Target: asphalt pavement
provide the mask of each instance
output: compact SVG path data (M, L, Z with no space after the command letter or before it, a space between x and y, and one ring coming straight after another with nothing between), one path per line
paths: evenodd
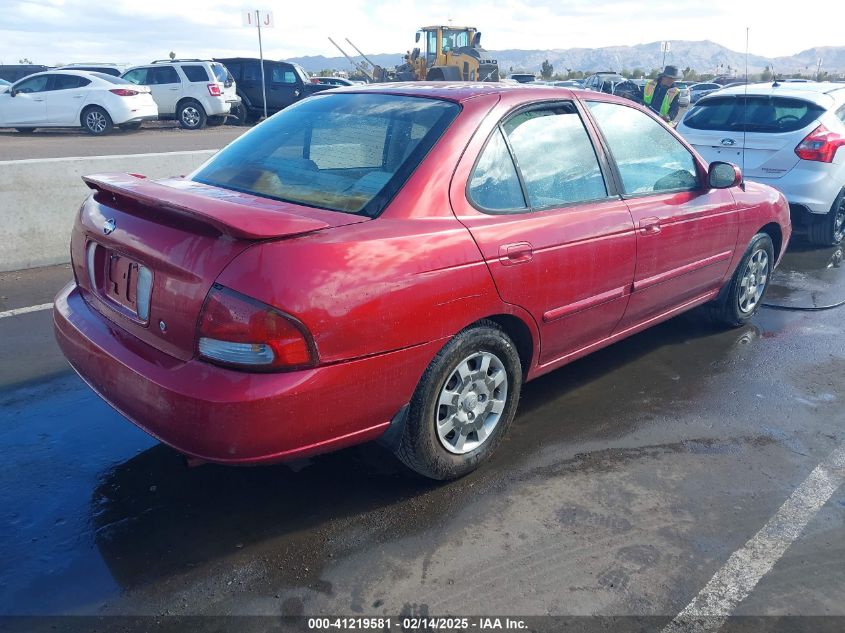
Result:
M188 467L177 453L146 435L104 404L66 365L52 339L49 310L10 314L14 309L44 304L71 275L65 266L0 276L0 455L0 615L95 614L98 627L120 622L121 630L148 630L164 616L255 615L405 615L620 616L601 630L623 630L634 616L650 618L639 630L660 630L676 613L703 601L745 616L768 616L747 630L762 630L774 615L801 616L781 630L843 630L845 609L845 494L841 483L845 387L845 309L795 313L764 308L747 327L728 331L712 329L693 311L527 384L514 425L490 463L462 480L436 484L408 477L379 445L368 445L289 464L262 468ZM767 300L789 306L823 305L845 298L842 249L811 249L797 238L773 280ZM219 621L203 618L184 630L218 630ZM114 620L110 616L151 616L141 621ZM22 631L35 628L34 621L22 620ZM813 487L821 475L828 488ZM546 630L562 630L557 620Z
M80 129L41 128L30 134L25 134L9 129L0 129L0 161L91 156L178 152L214 149L220 149L246 131L249 127L228 125L213 127L207 127L201 130L183 130L172 120L144 124L139 130L123 130L116 128L113 133L100 137L91 136Z

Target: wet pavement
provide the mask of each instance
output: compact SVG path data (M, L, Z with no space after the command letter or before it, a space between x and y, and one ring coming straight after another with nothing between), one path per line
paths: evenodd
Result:
M410 479L380 446L369 445L286 465L258 468L186 467L181 457L134 427L97 398L67 367L50 337L48 311L0 319L0 444L5 461L0 478L0 614L199 615L514 614L675 615L688 604L726 560L765 524L815 467L845 440L845 325L845 308L820 312L761 311L748 327L727 331L712 329L693 311L527 384L512 430L488 465L460 481L443 484ZM845 491L839 488L739 608L737 614L845 615ZM766 300L785 306L820 306L845 299L842 249L811 249L797 239L774 279ZM59 267L30 273L15 282L0 276L0 311L41 302L68 277Z

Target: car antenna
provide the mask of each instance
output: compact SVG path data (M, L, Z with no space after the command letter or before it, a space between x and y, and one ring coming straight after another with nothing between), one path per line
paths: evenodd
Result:
M744 97L743 102L743 138L741 162L742 181L739 187L745 192L745 166L746 144L747 127L748 95L748 71L749 37L750 28L746 26L745 71Z

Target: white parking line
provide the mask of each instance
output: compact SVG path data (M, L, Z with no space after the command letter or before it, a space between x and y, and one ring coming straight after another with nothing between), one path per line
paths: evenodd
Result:
M21 308L12 309L7 311L0 312L0 319L34 312L50 309L53 307L53 303L48 303Z
M804 482L795 490L772 518L739 550L733 553L725 564L713 577L695 598L663 629L663 633L701 633L718 631L740 602L746 598L764 575L768 573L817 513L845 480L845 447L839 447L816 467Z
M155 157L185 155L206 154L211 155L217 153L220 149L205 149L201 150L190 150L166 152L105 155L60 157L7 160L0 160L0 166L15 164L25 164L48 163L74 161L101 160L150 157Z

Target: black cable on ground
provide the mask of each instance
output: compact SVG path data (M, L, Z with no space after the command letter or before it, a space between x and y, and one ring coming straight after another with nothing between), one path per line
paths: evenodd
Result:
M810 312L825 311L845 306L845 300L844 300L834 304L822 306L812 306L808 307L802 306L790 306L775 304L763 303L762 307L778 310L787 311L806 311Z

